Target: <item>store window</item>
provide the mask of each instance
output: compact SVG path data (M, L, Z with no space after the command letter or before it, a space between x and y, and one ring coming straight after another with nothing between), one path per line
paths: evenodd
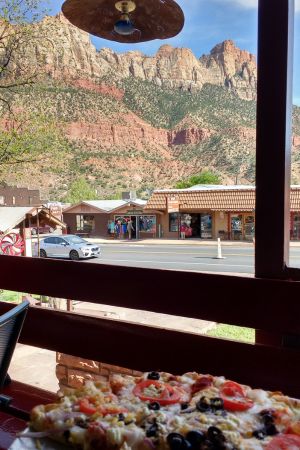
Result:
M182 213L180 216L180 231L185 233L185 237L192 237L193 233L192 224L192 216L189 214Z
M201 238L206 239L211 239L212 237L212 215L210 214L201 214Z
M232 215L231 218L231 239L236 240L238 240L242 239L242 215Z
M292 226L291 235L291 239L300 240L300 214L296 213L292 216Z
M179 226L178 221L179 223L179 213L169 213L169 231L172 232L178 232Z
M139 232L143 232L147 233L156 234L156 216L152 215L148 216L149 215L143 215L138 217L138 228Z
M93 215L76 215L76 231L81 231L85 233L89 233L95 230L95 219Z
M255 232L255 222L254 215L246 215L244 218L244 238L247 240L251 240L254 238Z

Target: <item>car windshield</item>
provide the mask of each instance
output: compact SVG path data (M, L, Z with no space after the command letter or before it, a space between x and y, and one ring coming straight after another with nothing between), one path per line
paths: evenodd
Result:
M65 236L64 239L71 244L87 244L88 242L80 237L75 235L73 236Z

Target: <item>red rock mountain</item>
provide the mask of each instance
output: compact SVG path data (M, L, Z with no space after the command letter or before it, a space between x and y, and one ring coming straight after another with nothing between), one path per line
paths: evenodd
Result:
M39 73L38 82L27 90L16 94L14 107L24 111L42 112L57 120L72 148L62 158L61 169L42 165L40 173L32 164L22 168L17 174L14 168L6 176L6 181L26 183L33 187L42 186L44 194L56 198L63 195L74 176L83 175L95 186L101 197L130 188L142 190L155 187L173 187L176 182L205 169L216 170L224 183L243 182L253 182L255 166L255 128L256 64L254 55L236 47L232 40L227 40L215 46L208 55L203 55L199 58L189 49L162 45L154 56L148 56L138 51L131 51L119 54L108 48L97 51L87 34L74 27L61 14L55 17L46 17L34 27L36 37L20 55L21 63L31 61L31 67ZM293 176L295 182L300 180L299 162L300 144L300 113L298 107L295 111Z
M38 65L52 77L60 79L91 79L114 75L114 78L122 78L133 77L144 81L148 81L167 88L176 88L193 91L201 89L205 83L228 87L242 98L249 99L255 98L256 92L256 67L255 56L246 51L238 49L232 41L228 40L215 46L209 55L203 55L198 59L189 48L175 48L169 45L162 45L155 56L148 56L138 51L130 51L120 55L107 47L97 51L91 42L88 34L71 25L63 15L53 16L48 16L37 26L38 32L44 38L35 40L30 55L33 65Z

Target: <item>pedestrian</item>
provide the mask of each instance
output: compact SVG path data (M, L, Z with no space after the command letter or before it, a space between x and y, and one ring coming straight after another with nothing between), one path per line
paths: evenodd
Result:
M182 225L181 223L180 229L180 233L181 239L185 239L186 235L186 226L184 222Z
M136 231L134 229L132 220L130 219L127 224L128 235L130 240L132 239L132 232Z
M119 238L121 229L121 226L119 221L118 220L115 224L115 233L117 238Z

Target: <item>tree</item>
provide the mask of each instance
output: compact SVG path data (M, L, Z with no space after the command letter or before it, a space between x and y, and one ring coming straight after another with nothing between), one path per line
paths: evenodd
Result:
M70 145L64 137L62 131L55 121L43 116L37 114L33 114L26 117L22 115L16 120L11 121L7 120L5 122L4 130L0 131L0 173L6 170L7 166L11 165L38 162L47 162L50 158L53 163L56 158L61 158L67 147Z
M39 151L46 148L41 145L46 142L48 146L57 133L51 123L45 126L45 117L40 125L35 117L31 124L27 114L26 118L20 118L20 109L15 101L15 97L20 87L34 83L37 76L37 69L32 66L29 55L36 39L42 39L34 25L45 13L41 7L41 0L0 0L0 113L1 117L0 136L0 165L34 161ZM41 155L45 155L45 151L41 151ZM52 143L56 142L56 137Z
M73 203L78 203L85 200L95 200L97 199L97 195L95 189L93 189L83 177L80 178L71 183L69 190L65 197L63 198L63 202L75 204Z
M187 179L179 182L176 184L175 188L180 189L188 188L194 186L194 185L203 184L203 185L210 184L220 184L221 182L219 175L211 171L206 170L208 171L202 171L200 174L194 175Z

